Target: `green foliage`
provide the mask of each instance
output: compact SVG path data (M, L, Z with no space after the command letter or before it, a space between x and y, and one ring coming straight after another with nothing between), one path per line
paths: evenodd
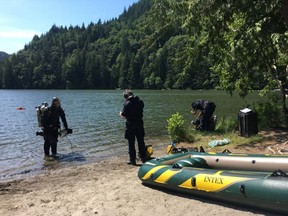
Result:
M217 132L226 133L234 132L238 129L237 126L238 128L238 123L236 119L235 118L231 118L223 117L219 119L217 119L216 130Z
M220 87L230 92L238 91L243 98L252 90L258 89L265 93L272 89L277 88L281 89L283 97L285 94L285 88L288 84L287 70L288 64L287 52L288 48L288 16L286 12L288 9L288 2L284 0L255 1L243 0L239 1L227 0L205 0L201 1L190 1L191 15L186 16L185 26L188 30L187 31L196 33L200 36L206 35L204 42L210 51L207 57L214 64L211 68L220 78ZM282 109L288 124L288 111L286 107L286 97L282 98Z
M87 26L59 26L53 25L47 33L40 36L35 35L30 43L25 45L24 49L14 54L0 65L0 88L66 89L113 89L117 88L158 89L187 89L212 88L218 85L218 79L211 75L211 64L205 57L209 49L208 47L197 47L198 39L188 34L182 25L189 8L185 1L158 0L141 0L122 12L118 19L113 19L104 23L100 20L96 23L91 23Z
M176 143L183 142L192 142L194 141L194 137L190 134L189 133L185 126L184 118L177 112L178 113L173 114L167 121L168 124L167 127L168 134L171 140Z
M282 126L285 124L283 116L283 114L281 111L281 101L279 96L281 95L277 94L271 94L266 102L261 102L253 103L251 107L253 111L257 113L258 127L261 131L261 129L265 129Z

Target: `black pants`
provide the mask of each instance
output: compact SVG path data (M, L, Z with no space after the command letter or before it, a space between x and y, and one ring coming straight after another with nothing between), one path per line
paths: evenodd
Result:
M44 154L47 156L49 156L50 152L50 147L51 149L52 156L57 154L57 150L58 134L58 129L50 129L48 130L44 130Z
M132 122L126 121L126 126L125 137L128 141L129 151L130 161L135 161L136 159L136 153L135 142L135 138L137 139L139 154L141 158L141 159L145 159L146 155L145 144L144 139L145 133L143 123L143 121Z
M216 106L213 102L209 102L202 112L202 115L200 119L198 120L200 120L199 129L202 130L208 130L212 129L210 127L210 119L215 110Z

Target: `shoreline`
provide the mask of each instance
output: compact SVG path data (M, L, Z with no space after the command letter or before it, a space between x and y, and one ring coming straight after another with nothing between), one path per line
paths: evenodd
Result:
M59 150L58 158L55 163L45 159L44 154L42 156L42 150L40 155L36 155L38 159L34 161L30 164L26 164L22 166L15 166L9 167L3 166L3 172L0 173L0 182L10 181L29 177L47 172L47 170L54 169L69 167L73 167L92 163L96 163L100 161L119 156L124 156L129 153L127 152L128 148L125 142L125 146L120 146L120 149L115 148L111 151L105 152L97 152L92 155L86 154L85 150L79 149L75 146L67 151L63 151ZM160 136L158 137L147 137L146 140L147 145L153 145L153 150L167 146L170 142L168 136Z
M154 216L159 215L183 216L188 215L233 215L237 216L264 215L273 215L265 212L215 200L207 199L204 197L194 197L150 187L143 185L137 174L141 163L137 162L138 166L126 165L127 155L122 155L108 158L104 160L93 163L70 167L66 167L59 169L52 169L42 174L16 180L0 182L0 215L4 216L17 215L21 216L32 215L88 215L150 215ZM159 147L154 150L153 157L159 157L165 154L165 147Z

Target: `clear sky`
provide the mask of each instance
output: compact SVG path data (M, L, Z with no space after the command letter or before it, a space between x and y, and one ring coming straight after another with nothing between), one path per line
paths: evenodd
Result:
M82 26L83 22L87 26L90 22L97 23L100 18L103 22L119 16L123 12L125 7L127 9L134 3L138 2L140 0L0 0L0 50L10 54L14 53L24 48L24 45L29 43L32 39L34 35L39 35L44 34L49 31L52 25L61 26Z

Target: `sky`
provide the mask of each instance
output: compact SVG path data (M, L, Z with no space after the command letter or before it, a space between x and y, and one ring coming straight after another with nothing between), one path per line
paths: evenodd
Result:
M41 36L49 31L54 24L57 26L82 26L83 22L86 27L92 22L96 24L100 18L102 22L116 18L123 13L125 7L127 9L134 3L136 3L140 0L0 0L0 50L10 54L16 53L20 50L24 48L25 44L29 44L35 35Z

